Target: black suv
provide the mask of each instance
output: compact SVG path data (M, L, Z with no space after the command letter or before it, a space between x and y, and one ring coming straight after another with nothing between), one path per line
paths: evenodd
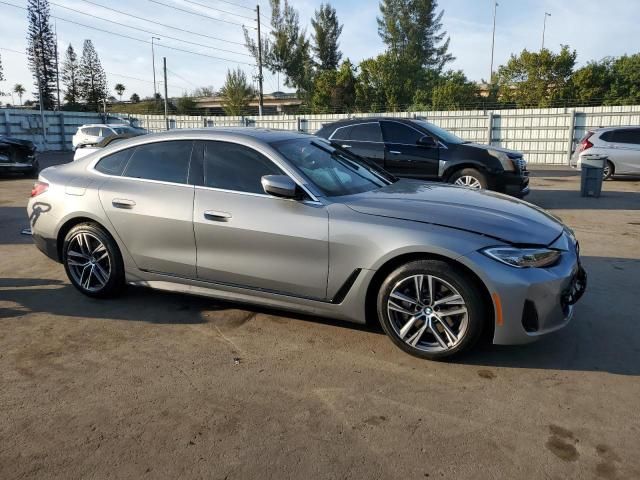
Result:
M497 147L468 142L441 128L428 122L416 119L378 117L344 120L325 125L315 134L329 140L337 146L374 161L383 168L397 176L431 180L438 180L474 188L486 188L519 197L523 197L529 193L529 177L525 162L521 153Z

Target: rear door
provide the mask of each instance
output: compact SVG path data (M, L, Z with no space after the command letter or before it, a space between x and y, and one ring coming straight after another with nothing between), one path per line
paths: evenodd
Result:
M336 130L330 139L355 154L371 160L375 162L382 167L384 166L384 145L382 141L382 135L379 122L375 121L352 124L347 127L341 127Z
M610 132L611 139L612 155L615 167L615 172L622 174L640 174L640 129L636 128L615 130Z
M198 159L202 158L202 183L196 187L193 221L197 247L197 275L202 280L308 298L325 299L328 273L328 214L325 206L316 202L301 201L274 197L265 193L261 184L262 175L284 174L281 168L264 154L245 145L220 141L202 141L197 144Z
M438 178L439 149L417 145L418 140L426 134L410 126L400 122L389 120L381 121L385 150L385 169L398 176L425 179Z
M188 183L188 175L193 144L192 140L179 140L150 143L118 152L102 159L96 164L95 169L108 176L99 193L101 202L109 219L140 270L169 274L189 278L196 278L196 254L192 220L193 214L194 186Z

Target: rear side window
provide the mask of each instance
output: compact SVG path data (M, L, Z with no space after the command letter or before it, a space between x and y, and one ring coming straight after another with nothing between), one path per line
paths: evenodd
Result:
M622 129L613 131L613 142L620 143L632 144L636 144L640 145L640 129Z
M189 164L193 145L193 141L189 140L180 140L178 141L170 141L147 144L136 147L124 173L124 176L145 179L177 183L187 183Z
M379 124L377 122L373 123L358 124L353 126L350 135L350 139L354 141L377 142L381 142L382 138Z
M386 121L381 123L385 143L394 143L410 145L416 145L419 139L424 136L424 134L410 127L398 122Z
M333 140L348 140L350 139L350 135L351 129L354 127L350 126L344 126L336 129L333 134L331 138Z
M82 130L83 134L90 136L99 136L100 129L97 127L90 127Z
M600 139L606 142L612 142L614 141L613 136L614 131L606 131L599 136ZM583 139L583 140L589 137L585 136Z
M121 175L134 149L129 148L107 156L101 159L95 166L95 170L108 175L114 175L118 176Z
M223 142L205 141L204 146L204 182L207 187L250 193L265 193L260 180L263 175L278 175L283 174L282 170L266 157L253 149L237 144Z

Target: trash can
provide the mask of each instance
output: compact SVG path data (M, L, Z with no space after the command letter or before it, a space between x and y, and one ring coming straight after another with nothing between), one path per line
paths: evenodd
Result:
M581 157L581 196L586 197L591 196L596 198L600 196L603 182L603 171L608 159L606 155L588 154Z

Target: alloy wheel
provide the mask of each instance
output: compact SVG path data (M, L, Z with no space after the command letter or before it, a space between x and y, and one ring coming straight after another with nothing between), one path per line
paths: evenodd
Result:
M407 277L396 283L389 296L387 303L387 309L391 325L398 337L412 347L425 352L432 353L445 352L458 346L464 337L468 327L468 311L465 301L456 288L446 281L434 275L421 274Z
M454 184L457 185L462 186L473 189L478 190L482 188L480 181L476 178L472 176L468 175L464 175L455 180Z
M78 232L69 242L66 254L66 260L70 274L75 282L83 289L90 292L97 292L104 288L110 278L112 269L111 260L109 253L105 245L93 234L86 232Z
M609 164L607 162L603 168L603 179L607 179L610 177L611 173L611 168Z

